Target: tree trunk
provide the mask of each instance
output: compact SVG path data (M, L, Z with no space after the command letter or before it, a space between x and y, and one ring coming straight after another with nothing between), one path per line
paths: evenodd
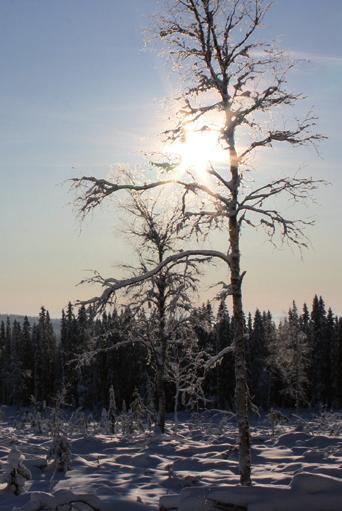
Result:
M166 379L165 372L167 341L165 329L166 329L165 291L166 287L165 283L165 279L163 275L161 275L158 280L157 286L158 288L158 297L159 331L159 346L157 350L157 394L158 398L157 399L158 411L157 428L161 433L165 433L166 409L166 394L165 383ZM159 262L162 262L163 258L163 253L160 248L159 257Z
M157 431L161 433L165 432L166 408L166 401L165 384L163 374L163 370L160 368L158 368L157 381L157 387L156 391L157 399Z
M179 392L179 388L177 382L176 385L176 391L174 401L174 430L176 434L178 430L178 410Z
M242 277L240 270L240 240L239 225L237 217L237 202L239 186L239 176L237 164L237 155L234 146L234 140L230 140L230 161L232 201L232 205L231 214L229 220L229 230L230 252L231 257L230 264L231 284L233 303L234 337L235 381L235 392L236 408L239 436L239 449L240 481L242 485L251 485L251 463L250 434L248 414L248 393L246 359L245 336L245 329L241 288L243 275Z

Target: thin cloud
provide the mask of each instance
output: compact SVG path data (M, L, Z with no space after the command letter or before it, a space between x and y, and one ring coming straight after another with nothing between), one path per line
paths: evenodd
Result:
M342 56L333 55L329 55L316 53L296 51L288 51L288 55L295 59L304 60L321 64L342 65Z

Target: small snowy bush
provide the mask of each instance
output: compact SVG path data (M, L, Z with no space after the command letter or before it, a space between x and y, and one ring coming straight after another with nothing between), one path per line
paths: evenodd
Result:
M275 434L275 430L276 426L281 424L288 423L288 418L278 410L271 408L269 413L267 414L267 418L271 424L272 432L272 436L276 435Z
M30 419L32 428L33 428L35 433L38 434L42 434L43 432L43 427L41 413L38 411L36 411L30 415Z
M109 433L111 434L115 434L116 430L116 422L117 408L116 404L115 393L113 385L111 385L109 391L109 400L108 417Z
M71 447L69 442L65 435L59 433L53 437L52 444L49 451L48 455L47 460L53 460L55 468L55 470L63 471L65 472L71 468Z
M78 431L84 436L87 437L88 435L88 416L82 411L81 407L78 407L72 414L69 421L69 425L71 428L71 432Z
M109 433L109 426L108 413L106 409L107 408L103 408L101 414L100 424L100 428L102 433L107 434Z
M131 408L134 424L134 428L139 432L144 432L146 428L147 416L147 411L145 405L139 392L136 387L133 394L133 399L131 404Z
M23 454L19 451L15 445L14 445L8 455L8 464L5 469L4 482L7 482L8 488L16 495L20 495L24 490L25 482L31 480L32 476L30 471L23 463L25 458Z

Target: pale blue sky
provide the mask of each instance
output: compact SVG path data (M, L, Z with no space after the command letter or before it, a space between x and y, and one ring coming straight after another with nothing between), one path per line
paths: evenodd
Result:
M161 112L160 101L171 91L162 61L157 56L143 50L143 30L157 6L156 0L0 0L0 61L1 65L0 98L0 312L35 314L43 303L56 317L69 299L84 298L96 290L74 287L85 275L83 270L93 267L110 275L112 265L132 257L125 241L119 241L115 230L116 214L108 206L86 221L80 234L80 226L69 203L71 199L67 186L61 184L67 178L84 174L106 175L110 166L118 162L136 163L140 150L148 149L160 127ZM320 148L321 159L312 151L285 151L269 157L267 169L280 165L290 172L304 164L306 174L325 178L334 184L318 193L319 204L314 211L318 224L310 232L313 248L300 259L297 253L287 250L277 251L266 243L262 234L249 234L244 237L243 264L247 271L245 308L252 310L258 305L280 314L286 310L293 297L300 303L311 300L314 293L321 293L337 313L342 313L341 280L341 192L340 151L342 140L340 123L342 80L342 0L278 0L270 14L263 37L279 39L281 45L297 55L310 58L312 64L300 66L290 79L292 88L303 91L309 97L302 109L314 108L320 118L319 127L329 138Z

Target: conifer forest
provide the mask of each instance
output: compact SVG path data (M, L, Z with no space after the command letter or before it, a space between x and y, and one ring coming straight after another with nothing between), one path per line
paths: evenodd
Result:
M8 319L0 322L1 403L8 405L28 407L35 403L53 406L58 392L65 388L65 407L72 409L82 407L100 417L103 408L108 408L110 386L114 387L118 410L129 408L137 391L143 401L154 410L155 371L149 350L144 342L153 327L143 314L138 318L128 307L121 311L115 310L95 318L91 308L81 307L75 310L71 303L64 309L57 333L52 327L48 311L42 308L37 319L32 325L26 317L21 321ZM265 411L271 408L318 408L339 409L342 405L342 320L327 308L322 297L315 296L310 307L305 304L299 310L294 301L289 309L287 317L275 322L271 312L257 310L245 319L247 338L248 381L253 405ZM193 357L197 353L205 353L209 357L232 345L233 319L223 301L215 312L209 302L191 310L189 319L195 340L190 347L186 344L180 345L177 356L170 350L170 364ZM233 411L234 407L234 362L232 353L227 353L221 363L207 371L199 366L199 375L202 379L203 393L197 391L191 396L191 388L184 392L185 403L179 405L180 410L187 409L186 402L191 397L191 408L216 408ZM167 412L173 412L176 386L171 377L167 384ZM132 343L120 345L132 335Z

